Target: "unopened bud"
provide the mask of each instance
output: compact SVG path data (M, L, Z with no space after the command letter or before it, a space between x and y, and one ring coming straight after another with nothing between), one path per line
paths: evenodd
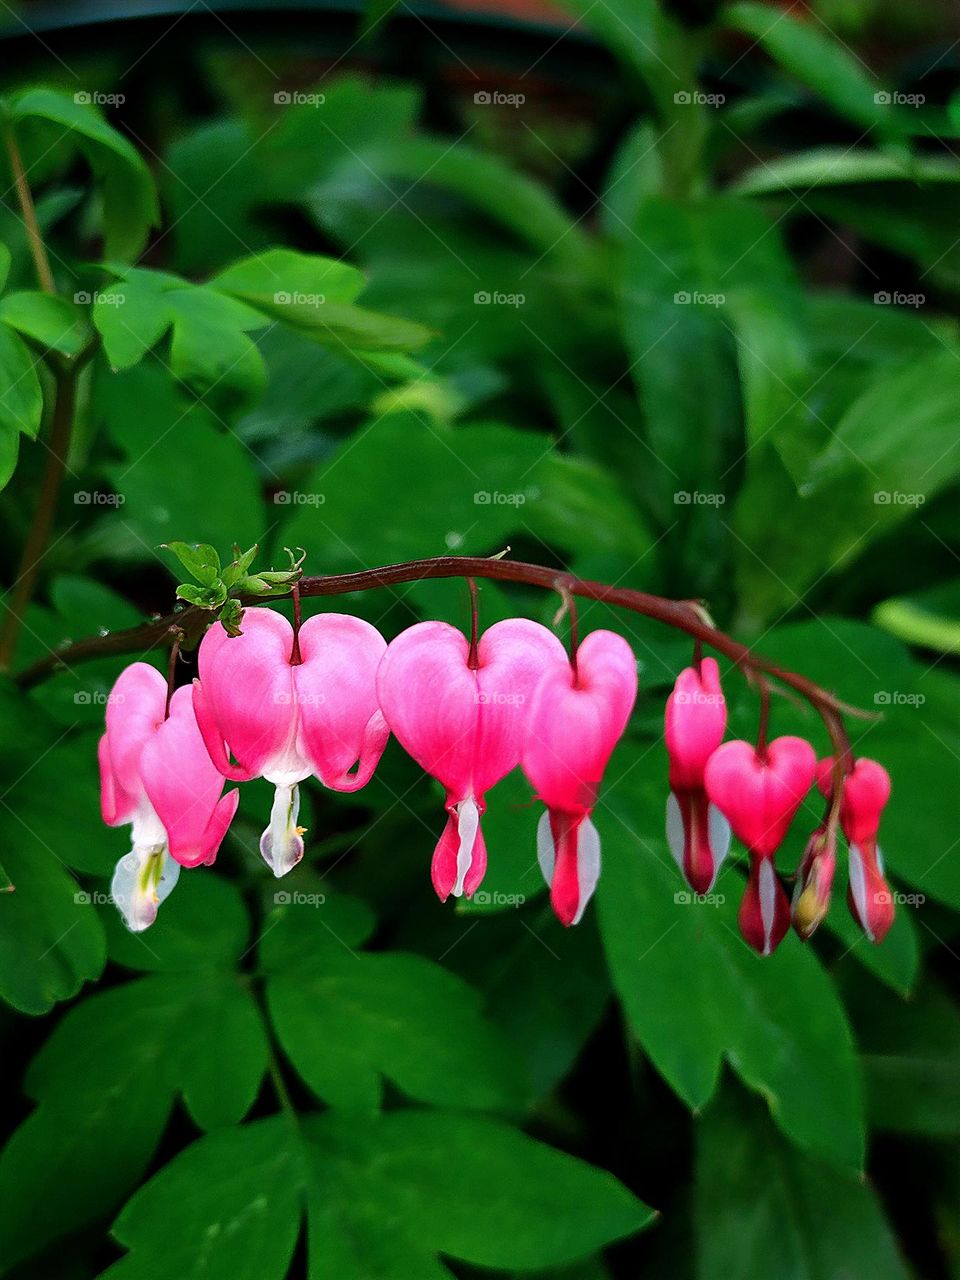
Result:
M805 941L815 932L828 911L836 863L836 833L833 827L821 826L810 836L797 875L792 904L792 921L796 931Z

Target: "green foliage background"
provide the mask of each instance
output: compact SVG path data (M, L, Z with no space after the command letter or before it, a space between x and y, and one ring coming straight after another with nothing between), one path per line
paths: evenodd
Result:
M570 1280L820 1280L960 1277L960 1020L956 957L960 903L960 516L960 102L953 34L873 4L699 6L696 14L649 0L577 0L583 30L565 37L586 60L575 72L551 54L558 30L491 51L378 5L319 74L309 51L336 42L315 14L290 38L250 21L158 28L186 65L149 57L154 28L125 23L63 62L48 43L4 73L3 122L19 144L53 269L57 296L39 293L10 170L0 211L0 504L9 586L36 507L58 387L79 359L75 425L54 528L0 697L0 859L11 891L0 898L0 1033L13 1076L0 1169L0 1265L14 1278L424 1280L495 1273ZM882 948L861 939L841 900L810 945L791 935L769 961L750 953L735 930L743 864L725 865L716 903L690 904L665 845L662 703L690 647L651 622L584 605L580 625L618 628L639 655L642 695L597 807L605 864L596 900L576 931L552 920L534 857L535 812L517 775L495 788L485 824L491 871L473 903L438 904L426 871L442 818L437 790L392 743L373 782L356 796L307 788L308 858L281 884L270 879L256 852L269 789L251 783L215 868L187 872L147 935L128 935L105 896L126 836L99 823L95 754L105 694L127 658L76 662L25 693L12 678L68 639L130 626L171 606L177 565L159 544L173 540L262 546L264 564L302 545L308 572L343 572L418 556L502 551L622 585L708 601L722 626L881 718L851 721L855 749L883 761L895 778L883 843L900 910ZM350 609L391 635L418 618L467 619L464 584L434 581L307 606ZM557 601L482 583L482 623L520 612L550 622ZM754 732L756 704L735 671L725 673L734 734ZM812 712L779 699L773 727L828 745ZM819 811L812 799L782 857L788 874ZM522 94L519 105L473 97Z

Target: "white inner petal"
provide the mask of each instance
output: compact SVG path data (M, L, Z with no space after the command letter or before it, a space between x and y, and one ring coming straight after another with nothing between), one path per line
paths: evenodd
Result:
M304 849L303 842L297 825L300 803L299 788L295 785L277 785L268 826L261 836L260 845L261 854L277 878L288 873L302 858Z
M578 924L590 899L594 892L601 872L601 848L599 834L589 818L585 818L578 829L577 858L577 869L579 892L579 902L577 912L572 923Z
M474 847L479 827L480 815L475 800L470 796L456 806L459 845L457 857L457 879L451 893L457 897L462 896L466 876L472 865Z
M671 790L668 796L666 804L666 836L670 851L681 871L684 872L684 859L685 835L682 814L679 803Z
M731 828L729 822L718 808L711 803L708 808L708 828L710 844L714 857L714 868L715 876L729 852L731 841Z
M180 865L165 852L165 838L155 845L135 844L131 852L123 856L117 864L111 884L111 895L127 926L132 932L140 932L152 925L156 918L159 907L172 891L179 879Z
M548 887L552 886L556 856L548 811L544 810L539 821L537 831L537 855L539 864L546 883Z
M866 879L862 854L858 845L851 843L849 847L849 878L851 895L856 906L861 926L870 942L874 941L874 936L870 928L870 917L867 910L867 894Z
M760 864L759 873L759 899L764 935L764 954L769 954L772 933L776 917L777 887L776 876L771 859L763 859Z

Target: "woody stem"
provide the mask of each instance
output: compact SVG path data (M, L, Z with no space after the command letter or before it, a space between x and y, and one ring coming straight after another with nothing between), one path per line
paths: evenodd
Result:
M850 746L842 721L842 714L866 716L805 676L781 668L715 627L697 602L672 599L575 577L545 566L504 559L445 556L394 564L347 574L304 577L296 584L301 597L340 595L424 580L459 577L516 582L620 607L675 628L719 653L755 677L762 675L788 687L807 701L821 714L837 754L849 761ZM62 666L85 659L144 650L162 641L172 624L180 627L189 638L199 638L210 619L209 612L193 606L136 628L72 642L20 672L18 684L31 688ZM245 598L244 604L262 603L262 597Z

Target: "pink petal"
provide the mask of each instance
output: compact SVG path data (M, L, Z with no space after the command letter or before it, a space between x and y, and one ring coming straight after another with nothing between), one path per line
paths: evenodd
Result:
M240 781L256 776L307 776L311 769L295 749L297 715L290 662L293 640L292 627L282 615L264 607L245 610L240 637L228 637L221 624L216 622L203 637L198 654L200 692L195 695L196 718L211 758L221 773ZM230 766L226 752L232 752L238 766Z
M785 735L770 742L764 759L759 757L753 744L741 740L723 743L707 761L704 777L706 790L711 800L729 820L735 834L753 852L761 856L769 856L779 847L798 808L813 782L816 766L815 750L805 740Z
M300 752L311 760L316 774L325 785L339 791L356 791L370 779L390 735L377 701L376 673L387 647L377 629L361 619L339 614L320 614L306 621L299 632L302 664L293 668L293 681L300 721ZM349 772L360 761L355 774Z
M740 930L745 940L760 954L766 956L772 954L787 932L790 921L790 905L776 872L771 858L752 858L747 886L741 904L738 919Z
M483 808L468 800L462 804L448 805L448 819L432 858L431 875L434 888L442 903L450 895L471 897L482 881L486 870L487 860L485 844L479 820Z
M529 733L523 752L523 769L538 795L550 809L583 814L592 807L607 762L628 721L635 700L637 684L636 662L628 643L615 633L599 631L587 635L577 654L578 674L576 680L568 663L551 665L538 685L531 708Z
M680 673L665 708L665 739L670 765L670 784L672 789L702 789L703 773L708 759L721 743L726 729L727 711L720 684L718 665L714 659L705 656L702 660L700 672L691 666Z
M144 748L141 759L141 771L147 795L167 834L169 853L180 865L193 866L212 860L237 804L238 793L234 792L223 808L219 808L224 778L211 762L197 725L190 688L184 687L175 692L171 701L169 718L159 727Z
M861 756L855 761L852 772L844 779L840 818L844 833L850 843L865 843L876 839L882 814L891 794L891 779L886 769L877 762ZM832 790L833 757L819 761L817 768L817 784L825 797L829 797Z
M105 822L115 826L129 820L144 791L140 777L140 756L146 743L164 718L167 689L165 678L155 668L145 663L137 662L127 667L116 680L108 697L106 711L106 730L99 753L101 776L101 806Z

